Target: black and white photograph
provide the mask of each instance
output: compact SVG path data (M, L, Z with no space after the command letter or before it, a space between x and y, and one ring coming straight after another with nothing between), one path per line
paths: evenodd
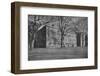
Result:
M43 60L60 59L75 59L84 58L88 58L88 17L66 16L58 16L42 15L28 15L28 60Z
M13 2L11 5L11 53L11 72L17 74L34 73L53 72L67 71L82 70L93 69L97 69L98 59L97 60L98 54L97 47L98 41L97 37L98 33L98 16L97 11L98 13L98 8L95 6L90 6L72 5L56 4L42 3L22 2Z

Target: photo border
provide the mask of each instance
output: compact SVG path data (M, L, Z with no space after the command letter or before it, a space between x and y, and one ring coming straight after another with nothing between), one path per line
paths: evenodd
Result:
M35 73L46 72L50 72L65 71L80 70L93 69L97 69L97 32L98 34L97 27L97 7L91 6L83 6L77 5L79 6L75 5L69 5L53 4L41 3L37 3L21 2L15 2L11 3L11 72L16 74L31 73ZM30 7L40 7L44 8L42 7L49 8L53 8L60 9L58 8L65 9L72 9L87 10L93 10L95 14L93 15L95 16L94 19L95 17L94 21L95 25L94 23L94 35L95 33L94 42L94 52L95 50L94 56L95 54L94 58L95 56L94 61L94 66L85 66L75 67L77 66L73 67L69 67L55 68L38 69L33 69L29 70L31 69L24 70L20 70L20 7L23 7L21 6Z

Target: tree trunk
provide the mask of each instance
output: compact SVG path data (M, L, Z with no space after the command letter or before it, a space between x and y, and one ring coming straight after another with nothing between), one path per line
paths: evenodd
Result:
M64 37L63 38L64 34L63 25L63 18L61 16L59 20L60 20L60 23L59 27L60 25L59 29L60 27L61 37L61 49L63 47L63 43Z
M61 48L65 47L64 46L64 42L63 44L64 38L64 31L62 31L61 34Z
M77 33L76 35L77 43L77 47L81 47L81 33Z
M63 46L63 35L61 33L61 49Z
M85 47L89 46L88 45L88 38L86 34L85 36Z

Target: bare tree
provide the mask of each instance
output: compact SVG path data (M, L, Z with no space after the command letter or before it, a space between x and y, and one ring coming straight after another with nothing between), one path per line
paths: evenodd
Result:
M64 42L64 37L66 34L66 29L70 26L67 24L71 21L71 17L67 17L59 16L59 29L61 33L61 48L64 47L65 47L64 43L63 40Z

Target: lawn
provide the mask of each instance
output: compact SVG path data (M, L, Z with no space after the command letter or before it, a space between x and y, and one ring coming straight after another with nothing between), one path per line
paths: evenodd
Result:
M28 60L45 60L58 59L73 59L77 58L75 59L82 58L87 58L88 56L88 50L85 46L85 48L79 47L72 47L70 48L55 48L57 49L51 48L53 49L49 48L36 48L32 50L29 50L28 53Z

